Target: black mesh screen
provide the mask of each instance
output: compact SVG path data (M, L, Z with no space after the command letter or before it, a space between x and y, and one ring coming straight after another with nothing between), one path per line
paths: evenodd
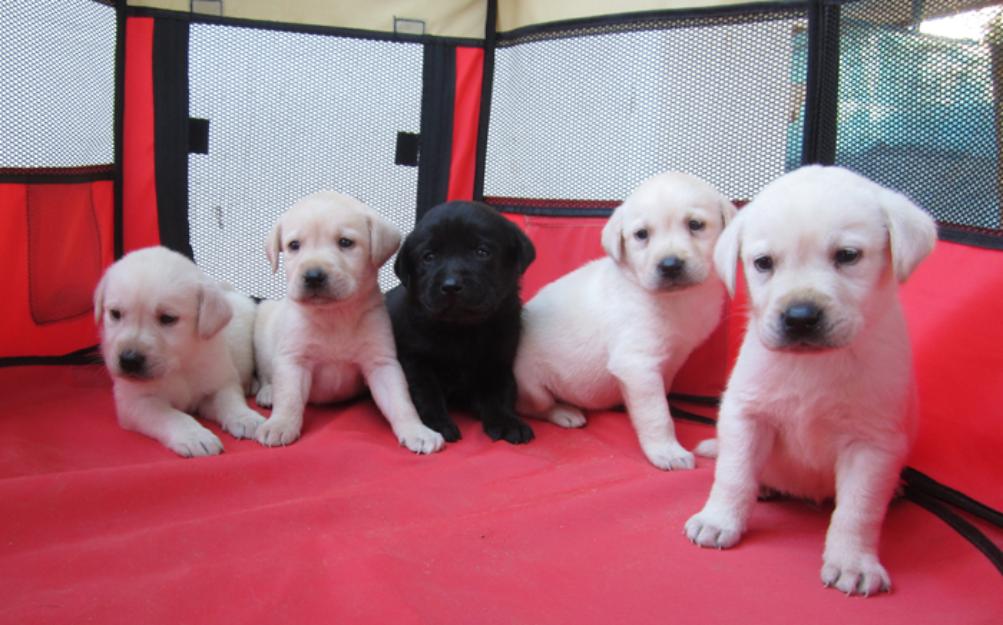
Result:
M116 15L113 7L90 0L0 0L0 162L0 169L78 167L113 163L114 158L114 122Z
M734 199L747 199L792 163L800 164L806 59L795 47L806 26L806 15L798 10L692 17L658 17L535 32L502 39L497 50L483 193L490 197L597 200L623 198L641 179L665 169L682 169L706 178Z
M968 28L951 37L925 34L922 26L927 19L971 10L973 3L942 0L917 4L907 0L855 2L842 7L840 26L840 70L836 162L908 194L942 222L995 229L1000 227L999 187L1003 174L1000 170L999 145L994 119L1000 105L993 98L994 90L1003 87L1003 48L990 45L984 31Z
M394 164L398 131L419 132L423 53L419 44L392 42L194 23L190 33L190 116L209 120L209 153L189 156L189 219L191 244L197 263L212 276L232 282L239 290L261 297L277 298L285 294L282 274L273 277L264 254L265 238L278 215L299 197L326 188L357 196L407 232L413 227L417 184L417 168ZM380 274L384 289L396 282L389 262Z

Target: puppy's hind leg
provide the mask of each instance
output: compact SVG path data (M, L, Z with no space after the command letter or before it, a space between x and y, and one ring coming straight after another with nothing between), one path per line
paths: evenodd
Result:
M141 433L157 440L180 456L187 457L209 456L222 453L223 446L218 437L199 423L191 416L173 408L165 401L159 398L148 398L119 412L119 423L123 428Z
M557 402L550 393L539 385L516 378L519 385L519 393L516 408L517 413L534 418L545 419L561 427L568 428L576 428L583 427L586 423L586 419L582 411L573 406Z
M260 425L265 422L264 417L248 407L245 399L235 386L227 386L206 400L200 408L201 414L206 418L217 422L229 433L236 438L241 439L254 437Z

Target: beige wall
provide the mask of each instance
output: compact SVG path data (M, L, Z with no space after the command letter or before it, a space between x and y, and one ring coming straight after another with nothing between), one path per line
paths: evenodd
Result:
M642 11L707 7L748 4L751 0L499 0L498 31L505 32L528 25L609 14L628 13Z

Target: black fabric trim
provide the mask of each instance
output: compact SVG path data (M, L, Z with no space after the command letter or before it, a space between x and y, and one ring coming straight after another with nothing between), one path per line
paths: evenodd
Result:
M203 23L284 32L321 35L370 40L418 44L423 44L432 42L458 46L480 46L482 41L474 38L452 37L373 31L349 28L280 22L208 15L209 14L181 12L144 7L128 7L128 15L138 17L153 17L159 20L173 20L188 23Z
M907 466L903 471L901 477L909 488L940 500L998 527L1003 528L1003 513L992 508L950 487L940 483L919 471Z
M126 16L127 0L115 0L116 20L115 78L113 148L114 159L113 202L113 256L116 260L122 257L124 253L123 201L124 196L123 149L125 85L126 29Z
M420 139L418 161L419 166L416 197L416 220L421 218L430 208L446 200L448 192L452 145L456 75L456 48L451 45L435 42L425 44L423 54L423 74Z
M998 546L994 543L980 530L975 526L933 497L919 490L907 485L905 489L905 497L939 517L987 557L1000 573L1003 574L1003 553Z
M676 405L670 403L671 416L675 419L680 419L699 423L712 426L716 426L716 422L714 419L697 414L680 408Z
M710 396L702 396L679 393L669 393L668 397L670 401L676 401L684 403L709 407L716 407L720 406L721 401L720 397Z
M395 157L394 161L396 165L417 167L419 163L419 154L420 134L401 131L397 133L395 148Z
M473 199L483 201L487 146L494 78L495 54L498 40L497 23L497 0L487 0L487 7L485 25L484 55L482 77L482 86L478 124L478 132L475 159L475 167L473 191Z
M189 154L208 154L209 148L209 138L210 124L208 119L194 118L189 117L188 120L188 146L187 150Z
M60 356L20 356L0 358L0 368L18 366L41 366L74 365L102 364L103 360L100 353L99 346L91 346Z
M808 35L809 45L807 65L805 115L802 143L802 164L817 163L831 165L835 162L837 130L840 33L840 7L823 0L817 0L808 7Z
M194 259L189 237L188 208L189 87L188 62L189 23L177 20L156 20L154 24L153 43L153 82L156 190L159 232L161 244Z
M73 184L90 182L102 180L114 180L117 174L115 165L109 164L105 165L59 168L0 168L0 183L27 184Z
M497 34L498 45L504 47L532 41L584 36L583 30L607 30L620 32L634 30L630 27L640 22L656 20L676 20L698 19L709 20L743 17L747 16L754 19L757 15L772 13L802 13L809 2L763 2L762 3L683 9L668 9L631 12L555 21L541 24L533 24Z
M938 236L941 240L989 249L1003 250L1003 230L998 230L953 224L945 223L938 223Z
M552 217L609 217L614 210L610 208L566 208L527 206L509 205L502 203L492 202L490 197L483 200L502 212L531 216Z

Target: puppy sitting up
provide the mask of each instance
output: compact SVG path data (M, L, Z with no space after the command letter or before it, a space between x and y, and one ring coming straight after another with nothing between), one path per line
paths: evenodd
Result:
M95 320L101 324L102 356L113 379L118 421L123 427L153 437L179 455L188 457L219 454L224 448L219 439L190 415L194 413L217 422L236 438L252 438L264 418L246 406L244 392L250 387L253 368L251 345L255 311L254 303L248 298L210 280L187 257L162 247L153 247L131 252L110 267L99 282L94 295Z
M676 441L666 396L675 375L691 352L709 336L720 320L726 290L712 270L712 251L719 234L735 212L734 206L709 184L685 173L667 172L646 180L615 210L602 232L601 241L608 257L591 262L544 287L524 308L524 332L514 369L519 387L519 412L547 419L564 427L580 427L586 423L581 409L607 409L625 403L643 451L651 463L661 469L688 469L694 466L693 456Z
M378 269L400 246L400 231L359 200L335 192L321 191L301 199L283 214L269 236L266 249L273 271L278 271L279 253L284 254L288 288L285 300L262 303L255 331L255 344L261 388L257 397L260 405L274 404L272 415L257 431L258 442L270 446L290 444L300 436L305 404L341 401L360 395L368 385L373 399L391 425L399 442L415 453L431 453L443 447L443 436L423 425L408 395L407 385L396 356L392 330L377 280Z
M738 260L744 269L751 303L751 319L723 399L718 424L718 456L713 487L703 510L688 520L684 528L689 539L701 546L725 548L738 544L761 486L814 501L835 497L835 507L826 536L821 580L848 594L868 595L890 588L890 578L878 559L880 528L914 435L916 404L909 342L896 288L933 249L937 235L934 220L904 197L843 168L811 166L786 174L766 187L735 219L716 244L715 263L730 289L734 289ZM697 450L714 451L706 441Z

